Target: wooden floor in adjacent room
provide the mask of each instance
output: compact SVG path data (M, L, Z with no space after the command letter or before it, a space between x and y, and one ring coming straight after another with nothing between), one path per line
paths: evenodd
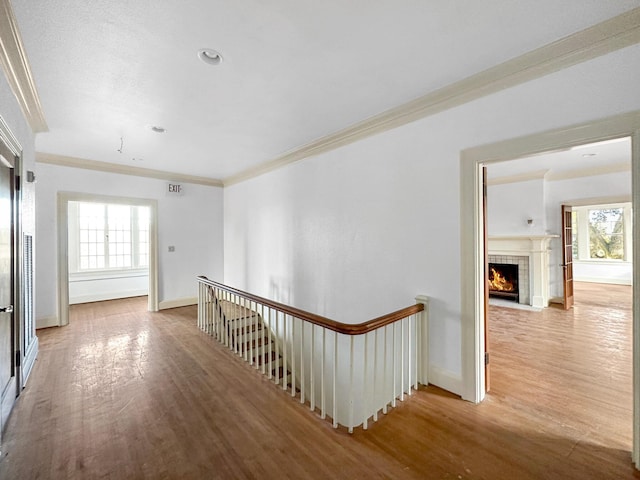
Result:
M269 479L273 478L512 479L617 479L640 478L631 465L631 287L577 284L576 307L568 313L553 307L538 313L491 306L492 391L481 405L474 405L435 387L423 388L365 431L359 429L352 435L333 428L197 329L194 306L148 314L144 298L72 306L70 326L39 331L41 349L34 371L11 416L2 447L0 479Z

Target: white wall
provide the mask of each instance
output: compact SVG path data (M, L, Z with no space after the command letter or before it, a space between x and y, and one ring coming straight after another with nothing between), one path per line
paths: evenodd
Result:
M57 193L62 191L148 199L156 199L158 203L158 294L160 303L192 298L197 295L196 275L205 275L215 280L223 280L222 188L188 184L183 184L186 193L182 197L165 196L167 181L42 164L38 163L36 167L37 183L37 232L40 243L37 255L38 266L36 280L39 294L36 300L38 326L57 324L57 256L56 211ZM175 252L167 252L170 245L175 246Z
M544 235L546 231L545 192L545 183L543 179L536 179L522 182L493 185L489 185L487 189L487 223L488 235ZM532 226L527 223L528 219L534 220Z
M112 277L108 273L98 276L86 275L80 274L70 275L69 286L69 304L75 304L148 295L149 279L148 270L139 272L122 272Z
M636 88L640 70L640 46L633 46L358 142L297 163L225 189L225 283L345 322L360 322L413 303L416 293L431 296L430 346L431 378L437 385L445 383L451 391L459 390L461 374L460 223L460 151L466 148L578 123L640 108L640 89Z
M604 175L558 181L548 182L546 190L546 210L548 231L552 234L559 234L561 230L561 205L582 200L616 197L626 197L631 198L631 172L621 172ZM631 284L632 268L632 263L620 263L616 264L606 263L595 264L591 263L575 263L574 268L574 276L576 280L594 280L600 278L604 280L608 278L619 283ZM562 265L562 251L559 239L551 241L550 270L550 296L560 297L563 293Z

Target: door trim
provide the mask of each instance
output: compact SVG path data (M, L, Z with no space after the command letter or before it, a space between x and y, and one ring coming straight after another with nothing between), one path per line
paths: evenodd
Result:
M482 233L482 190L481 165L552 151L561 151L578 145L628 136L632 138L632 177L633 239L640 239L640 110L594 121L463 150L461 154L460 176L461 194L461 313L462 398L477 403L483 400L485 394L484 381L484 313L483 309L484 289L484 269L482 264L484 244ZM636 467L640 467L640 249L633 249L633 406L633 442L632 457Z
M10 154L11 158L3 158L3 162L13 169L14 183L12 187L14 191L13 206L13 228L14 256L13 263L14 285L15 291L13 296L14 310L14 324L15 328L14 341L14 361L16 351L20 351L20 365L15 365L15 380L16 398L24 386L26 379L23 375L25 371L24 365L28 354L33 356L28 358L34 361L38 351L38 342L36 336L28 352L23 351L24 338L23 285L23 263L24 259L23 244L22 205L22 194L25 186L21 184L18 190L16 183L22 184L23 150L21 145L2 116L0 116L0 141Z
M57 261L58 267L58 326L66 326L69 322L69 271L68 262L68 202L73 201L98 202L139 206L146 206L150 208L149 247L149 277L148 310L154 312L158 311L158 270L157 247L158 238L157 233L157 200L136 198L117 197L76 192L58 192L57 201L57 230L58 246L57 251L58 257Z

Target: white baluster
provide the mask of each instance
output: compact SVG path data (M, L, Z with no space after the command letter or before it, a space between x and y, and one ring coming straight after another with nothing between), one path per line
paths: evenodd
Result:
M229 305L233 313L229 316L232 318L227 318L227 327L229 339L229 349L232 351L238 352L238 336L234 330L234 326L238 323L235 319L237 316L237 305L238 297L235 293L230 295L231 300Z
M405 355L404 326L404 322L403 318L400 322L401 350L401 379L400 386L401 384L400 395L400 400L404 402L404 384L405 380L404 376L405 360Z
M199 280L198 287L198 328L202 329L204 312L203 311L203 285Z
M260 332L258 328L260 323L261 319L259 315L259 308L257 302L253 302L253 307L251 314L253 319L251 328L252 336L253 340L251 344L251 356L255 370L259 368L259 364L257 352L258 352L258 341Z
M268 355L266 363L268 362L268 377L270 380L273 376L272 361L272 316L272 308L267 306L267 343L266 350Z
M384 370L383 385L383 395L384 397L383 414L387 415L387 405L388 407L387 393L386 391L388 387L387 361L388 341L388 324L384 328L384 347L383 366Z
M310 410L313 411L315 410L315 380L314 369L315 347L315 334L316 326L313 324L311 324L311 344L310 367Z
M368 360L368 345L369 333L364 333L364 357L363 380L362 390L363 394L363 429L366 430L367 429L368 415L369 417L368 408L368 401L369 395L367 395L368 381L367 383Z
M280 358L279 345L280 345L279 338L283 338L285 337L280 337L281 333L280 324L280 313L277 309L275 313L276 315L276 326L274 338L275 344L275 350L276 354L275 357L278 363L276 366L275 375L275 384L279 384L280 378L280 371L279 369L282 363L282 359Z
M291 381L291 396L294 397L295 395L296 373L295 338L296 329L295 326L295 318L291 315L291 335L292 339L291 344L291 362L292 366Z
M420 372L422 359L421 336L422 336L421 313L415 315L414 321L416 334L415 342L415 346L416 366L414 375L415 377L414 387L417 392L420 380Z
M300 399L300 403L304 404L305 398L305 372L304 351L305 343L304 339L305 335L304 336L305 330L305 323L301 318L300 320L301 333L300 340L300 362L301 380Z
M373 386L373 405L375 410L373 414L373 421L376 422L378 421L378 412L377 389L378 367L378 328L374 332L374 363Z
M287 382L287 369L288 371L287 364L287 330L286 313L283 313L283 342L282 346L283 352L283 369L282 378L283 376L282 388L286 391L288 387Z
M216 308L216 287L208 287L206 290L206 304L207 311L206 315L207 333L217 339L218 338L217 331L218 312Z
M324 374L325 366L326 344L326 333L327 329L321 326L322 330L322 340L321 363L320 368L321 390L321 418L324 419L326 418L326 400L325 377L325 372Z
M262 375L266 374L266 359L265 355L267 354L268 347L266 346L265 341L269 342L268 341L269 337L268 323L266 323L266 319L264 313L265 307L264 309L264 304L261 304L261 313L260 320L261 318L262 335L260 336L261 340L261 345L259 349L260 353L260 356L262 364ZM267 328L266 333L263 329Z
M260 358L260 361L255 363L257 369L261 361L262 363L261 368L263 376L267 374L267 369L266 365L267 361L267 357L266 356L268 347L266 343L269 339L269 328L266 317L264 315L264 305L262 302L260 305L260 335L257 336L260 340L260 345L256 345L256 350L257 358Z
M243 329L241 337L242 339L241 347L242 349L242 355L245 361L248 361L247 348L247 341L248 311L246 306L247 302L247 299L243 297L242 300L242 317Z
M348 429L349 433L353 433L354 415L354 405L353 382L354 358L354 336L350 334L350 358L349 363L350 369L349 392L349 427Z
M391 405L394 409L396 406L396 378L397 374L396 369L396 325L394 322L392 325L392 338L393 342L392 349L392 381L393 379L392 388L392 401Z
M408 353L407 357L408 365L408 389L407 391L408 395L412 395L412 347L412 343L413 339L412 332L412 324L411 320L413 316L407 317L408 327Z
M338 427L337 416L337 399L336 401L337 391L336 393L337 384L336 380L337 374L338 351L337 340L338 332L334 332L334 352L333 375L333 427L336 428Z

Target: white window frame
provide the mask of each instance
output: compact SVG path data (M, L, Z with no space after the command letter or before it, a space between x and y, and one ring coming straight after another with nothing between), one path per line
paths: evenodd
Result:
M109 267L109 250L107 213L109 205L123 206L123 204L100 202L76 201L69 201L68 208L69 215L68 219L69 231L69 276L75 280L88 279L97 277L114 276L118 277L133 276L138 276L143 273L148 272L150 257L149 238L147 238L147 265L140 265L139 249L140 228L138 214L138 207L150 208L142 205L124 205L130 207L131 237L131 249L132 263L130 267ZM79 207L80 203L92 203L102 205L104 210L105 235L104 248L105 268L80 268L80 240L79 215ZM149 236L150 225L146 225L146 230Z
M575 263L595 263L599 264L608 263L631 263L633 258L632 225L632 206L631 202L625 202L621 203L585 205L571 207L576 212L577 220L577 233L578 257L573 259ZM612 259L608 258L602 259L590 257L589 221L589 211L593 210L608 209L614 208L623 208L623 213L624 231L623 235L624 249L623 259Z

